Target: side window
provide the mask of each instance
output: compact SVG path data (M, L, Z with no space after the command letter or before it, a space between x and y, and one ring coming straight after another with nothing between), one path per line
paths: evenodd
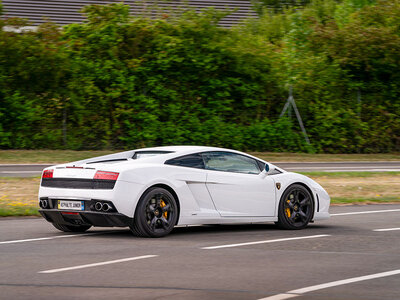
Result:
M202 156L199 154L191 154L189 155L188 155L172 159L166 161L165 164L178 166L195 168L204 169L204 162Z
M257 159L257 163L261 171L262 171L266 168L265 167L266 164L258 160Z
M256 160L246 156L234 153L226 152L206 152L208 153L203 153L203 157L206 169L211 170L230 172L249 174L260 174L260 169Z

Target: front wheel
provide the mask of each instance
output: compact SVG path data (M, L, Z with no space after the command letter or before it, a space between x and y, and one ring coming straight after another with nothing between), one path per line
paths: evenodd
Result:
M175 225L178 217L178 212L176 200L172 194L164 188L155 187L149 189L141 198L136 209L133 223L130 227L133 233L138 236L145 237L161 237L165 236L171 232Z
M311 193L303 186L298 184L294 184L289 186L282 196L281 200L279 204L278 217L278 221L276 224L280 227L284 229L302 229L306 227L311 220L313 216L314 208L314 202Z
M88 230L88 229L92 227L89 225L65 225L56 223L52 223L54 227L61 231L66 232L84 232Z

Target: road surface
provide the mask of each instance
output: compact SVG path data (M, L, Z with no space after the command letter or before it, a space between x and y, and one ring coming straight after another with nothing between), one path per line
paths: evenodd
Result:
M43 219L33 218L0 218L0 299L159 299L168 297L172 299L299 299L353 299L400 299L400 205L367 205L359 206L331 207L331 219L312 224L306 229L298 231L279 230L272 224L236 225L183 227L174 229L171 235L158 239L136 238L126 229L92 229L84 234L69 234L58 231Z

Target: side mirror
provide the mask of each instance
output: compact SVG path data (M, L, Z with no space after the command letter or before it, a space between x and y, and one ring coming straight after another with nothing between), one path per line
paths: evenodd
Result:
M271 166L267 163L266 163L263 172L262 170L262 175L263 173L265 177L266 175L271 174L271 172L273 172L275 168L272 166Z

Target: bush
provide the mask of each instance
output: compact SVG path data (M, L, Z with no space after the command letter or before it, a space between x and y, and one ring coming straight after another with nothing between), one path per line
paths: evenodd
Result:
M265 14L243 26L231 29L220 28L217 23L228 13L206 10L199 13L189 10L177 14L163 13L159 19L129 16L128 6L121 4L87 6L84 10L87 22L58 28L52 24L42 25L37 31L18 33L0 30L0 148L17 148L116 149L175 144L201 144L260 151L311 151L339 153L400 151L399 59L400 55L400 0L388 1L346 0L339 3L333 0L315 0L301 10ZM310 137L311 146L306 144L295 118L278 118L287 97L289 86L293 86L295 99ZM0 22L1 29L4 25L19 27L27 24L22 20L11 19Z

